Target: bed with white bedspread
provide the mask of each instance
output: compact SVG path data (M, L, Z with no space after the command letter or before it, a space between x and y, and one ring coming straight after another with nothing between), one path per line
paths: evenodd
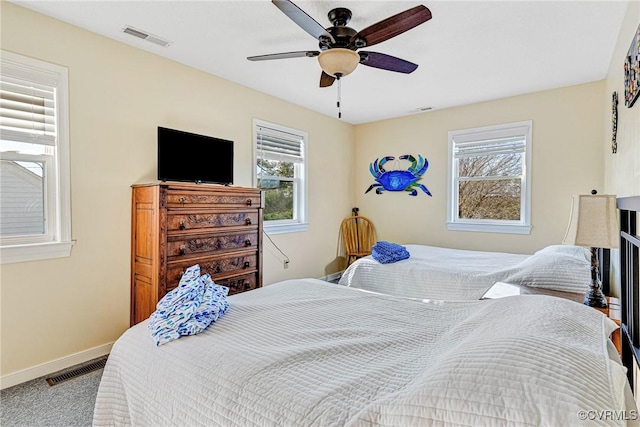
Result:
M496 282L507 282L568 292L587 293L590 281L590 256L586 248L568 245L554 245L546 247L531 255L495 252L462 250L422 245L404 245L410 253L409 259L383 265L370 256L358 260L347 268L342 275L339 283L348 286L392 295L423 299L450 300L477 300Z
M114 344L102 377L94 413L94 426L132 425L137 426L377 426L436 425L510 425L517 426L624 425L624 421L609 420L582 421L579 411L598 410L620 411L625 409L626 376L607 338L616 325L598 311L574 302L547 296L518 296L495 300L444 302L426 302L363 291L312 279L286 281L229 297L230 312L203 332L155 347L145 321L126 331Z

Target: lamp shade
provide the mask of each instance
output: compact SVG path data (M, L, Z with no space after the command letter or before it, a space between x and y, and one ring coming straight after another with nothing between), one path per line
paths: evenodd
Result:
M563 243L586 247L605 248L617 248L619 245L619 229L615 195L573 195L572 206L569 224Z
M324 51L317 57L321 68L327 74L335 77L339 74L342 77L347 75L354 71L360 60L360 56L354 51L344 48L333 48Z

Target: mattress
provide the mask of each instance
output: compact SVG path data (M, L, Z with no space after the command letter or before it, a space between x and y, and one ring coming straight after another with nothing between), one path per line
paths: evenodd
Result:
M410 258L390 264L381 264L370 256L358 260L349 266L342 275L339 283L348 286L392 295L423 299L450 300L477 300L496 282L505 282L569 292L585 293L588 289L590 281L590 260L588 251L584 248L570 245L553 245L542 249L533 254L520 254L462 250L421 245L405 245L410 254Z
M130 328L115 342L105 368L97 396L94 417L94 426L132 425L137 426L393 426L416 425L584 425L591 422L579 419L579 411L595 409L624 410L626 378L623 367L609 356L606 339L616 325L598 311L570 301L546 296L520 296L486 301L426 302L363 291L312 279L298 279L278 283L229 297L229 312L203 332L156 347L145 322ZM592 425L623 425L623 421L597 419Z

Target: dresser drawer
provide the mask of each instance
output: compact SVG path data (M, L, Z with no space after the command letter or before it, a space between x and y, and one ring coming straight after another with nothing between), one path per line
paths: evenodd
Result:
M166 196L166 206L169 208L210 207L214 206L219 207L228 207L237 208L250 207L257 208L261 207L261 200L260 193L241 193L239 194L220 190L219 192L211 191L194 191L174 190L168 189Z
M221 212L208 212L204 211L198 212L184 213L170 212L167 217L167 228L168 232L177 231L195 230L213 228L236 227L244 227L257 226L259 219L259 211L255 210L247 211Z
M215 283L219 285L229 287L229 295L230 295L250 290L258 288L257 287L256 273L240 276L235 276L230 278L218 279L212 277ZM163 293L163 296L170 291L176 288L179 284L179 280L174 282L167 282L166 292Z
M216 276L225 276L241 274L244 272L252 272L257 270L257 253L253 252L252 253L238 254L226 257L221 257L209 258L172 263L168 266L166 279L167 287L171 288L176 287L187 268L197 263L200 267L201 274L209 273L216 282Z
M222 234L202 234L190 236L184 236L178 235L169 237L167 244L167 256L171 259L177 257L202 254L204 253L225 252L242 249L255 248L258 250L258 235L256 230L251 230Z
M215 283L229 288L229 295L230 295L250 290L257 288L256 274L249 275L241 276L225 279L217 280L214 279Z

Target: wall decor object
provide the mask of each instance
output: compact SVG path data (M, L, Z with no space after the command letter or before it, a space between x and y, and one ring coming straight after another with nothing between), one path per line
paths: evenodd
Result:
M637 99L640 92L640 25L639 25L628 52L625 58L624 66L625 105L629 108L631 108Z
M612 153L617 153L617 131L618 109L618 96L616 90L612 94L612 146L611 144Z
M399 157L398 160L406 160L412 163L406 170L393 170L387 171L382 167L388 162L396 158L392 156L387 156L380 159L376 159L369 167L370 172L375 179L376 183L372 184L365 192L365 194L376 187L376 194L382 194L383 190L392 191L404 191L408 192L410 196L416 196L418 193L416 188L420 189L429 196L431 196L430 191L422 184L418 183L424 173L427 169L429 165L428 161L419 154L417 161L414 156L406 154Z

